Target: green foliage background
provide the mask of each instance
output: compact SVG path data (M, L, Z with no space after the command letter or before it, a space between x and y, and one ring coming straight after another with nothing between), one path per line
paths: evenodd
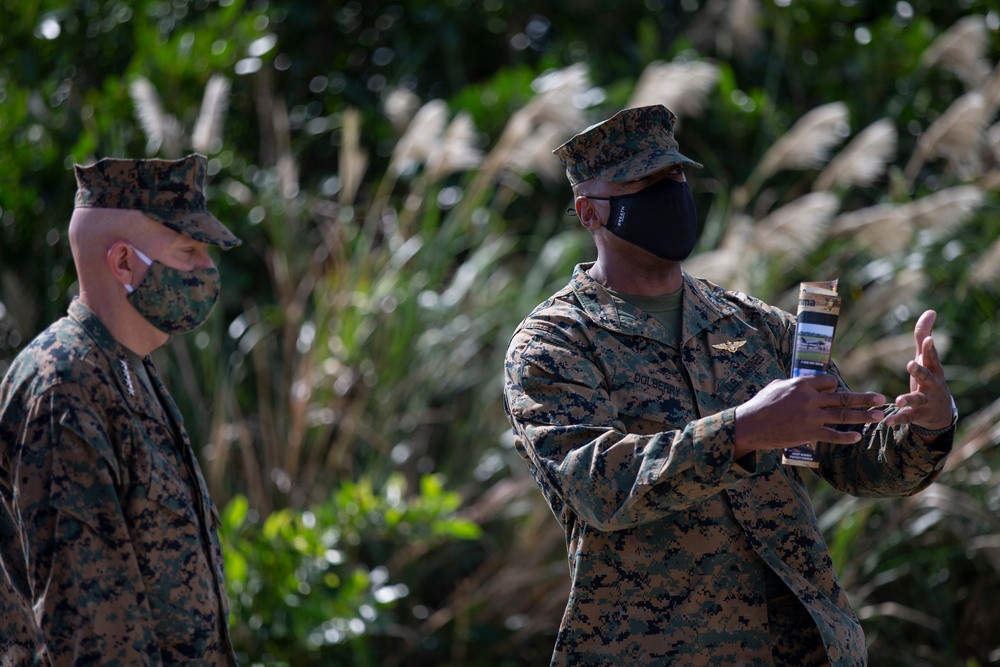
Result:
M782 0L758 4L756 42L742 43L725 18L746 2L467 0L248 2L244 0L0 0L0 360L0 373L31 338L63 313L76 287L65 231L73 200L72 165L108 156L171 156L140 123L130 86L141 76L154 85L164 109L183 126L185 153L211 76L223 75L231 84L221 140L209 146L211 207L246 243L217 257L224 277L224 299L202 331L172 341L156 358L183 411L223 517L235 636L245 664L526 665L546 662L567 591L564 540L512 447L499 393L505 340L521 317L568 278L573 265L594 255L588 237L563 214L570 192L551 163L515 160L518 150L546 154L569 135L627 105L644 70L656 62L711 63L719 73L698 111L683 115L679 137L684 151L706 165L691 178L703 220L699 256L715 258L742 229L768 230L771 242L790 231L767 226L768 215L811 190L817 168L778 168L757 182L768 151L814 108L840 101L850 121L844 140L885 116L899 134L895 154L874 184L832 188L840 212L906 204L958 186L976 186L976 205L957 214L941 206L922 226L881 228L900 245L889 253L861 234L825 233L800 256L765 251L759 236L734 263L740 286L785 307L799 280L840 277L846 303L835 352L849 362L854 386L899 394L905 380L889 343L908 332L921 309L936 308L950 382L962 415L955 459L937 484L916 498L890 501L841 498L818 484L813 495L836 563L867 628L873 665L1000 665L1000 622L990 603L1000 592L1000 486L996 279L972 280L973 270L1000 236L995 189L998 158L984 139L971 161L928 154L915 171L906 169L934 125L971 86L947 67L922 64L920 55L962 18L979 16L987 27L984 58L994 68L1000 55L997 11L989 1L880 3L869 0ZM393 119L388 104L403 89L422 105L438 100L449 124L467 116L471 159L437 171L426 153L405 163L398 158L415 129ZM549 85L584 65L586 81L561 105L543 105ZM518 134L515 119L550 134Z

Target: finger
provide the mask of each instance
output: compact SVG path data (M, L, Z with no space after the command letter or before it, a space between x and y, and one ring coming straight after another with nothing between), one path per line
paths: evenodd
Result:
M910 409L914 408L919 401L923 398L923 393L919 390L910 393L901 395L896 397L895 401L894 401L897 407ZM913 375L914 379L917 376Z
M856 444L861 440L862 434L857 431L842 431L830 428L824 428L818 440L823 442L840 445Z
M872 392L836 392L822 395L821 406L825 408L868 408L882 406L885 402L885 398L883 394Z
M924 339L920 353L920 365L935 373L939 371L944 372L940 362L940 357L935 345L933 336L929 335Z
M908 406L887 417L884 423L888 426L893 426L914 423L926 426L931 425L935 427L942 426L950 421L952 417L952 404L950 395L936 398L922 394L911 394L899 399L908 399Z
M900 408L900 412L896 413L905 417L904 419L894 419L892 423L897 423L910 421L912 411L928 404L928 397L922 392L918 391L898 396L895 400L896 407Z
M805 376L795 379L800 383L811 386L816 391L826 393L833 392L837 389L838 385L837 379L832 375L823 373L815 375Z
M887 426L894 426L907 424L911 422L912 414L912 408L905 408L894 413L885 418L884 423Z
M900 408L906 408L908 411L922 407L928 404L930 400L926 393L919 391L898 396L895 400L895 404Z
M897 396L895 402L897 408L908 410L919 410L928 406L934 407L940 404L951 404L951 396L948 392L947 386L942 386L933 388L929 387Z
M911 377L915 379L919 384L924 385L931 383L938 377L931 370L927 365L921 364L911 360L907 365L907 371Z
M931 335L934 324L936 320L936 312L932 310L927 310L919 317L914 329L914 338L917 355L921 354L924 339Z
M895 402L899 407L914 406L914 401L925 398L930 399L945 392L943 370L939 363L935 363L933 370L914 361L910 361L907 366L907 370L911 378L911 392L896 397Z
M876 423L881 421L886 418L886 414L884 410L872 409L840 409L838 410L827 410L824 415L824 422L828 424L856 425L863 424Z

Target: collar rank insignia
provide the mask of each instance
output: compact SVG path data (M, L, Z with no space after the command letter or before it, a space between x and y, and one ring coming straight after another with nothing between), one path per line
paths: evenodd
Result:
M129 395L135 397L135 392L134 387L129 370L129 366L127 362L124 358L120 358L120 362L122 369L123 374L126 384Z
M723 350L730 353L734 353L746 344L747 340L740 340L738 341L728 341L721 343L713 344L711 347L718 350Z

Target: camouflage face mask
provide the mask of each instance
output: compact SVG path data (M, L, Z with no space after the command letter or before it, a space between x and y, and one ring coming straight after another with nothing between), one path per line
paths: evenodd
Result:
M133 247L137 255L149 268L143 281L134 289L129 285L124 286L129 293L128 300L145 319L158 329L168 334L185 333L198 327L208 318L218 298L220 291L220 277L216 267L182 271L150 259L140 251Z

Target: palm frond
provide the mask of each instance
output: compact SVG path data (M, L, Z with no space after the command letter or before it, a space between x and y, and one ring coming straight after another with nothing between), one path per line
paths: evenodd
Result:
M966 279L967 283L973 286L982 287L990 286L995 288L997 283L1000 278L1000 240L996 240L990 245L980 258L976 260L972 266Z
M838 236L853 236L859 244L884 254L890 254L901 251L909 245L913 232L918 228L931 231L935 237L947 234L969 219L982 204L985 194L980 188L969 184L945 189L908 203L896 205L882 204L845 213L837 217L831 225L831 233Z
M987 108L987 115L991 120L1000 106L1000 63L999 61L990 74L986 79L980 89L983 96L984 103Z
M915 349L913 336L910 332L884 337L872 343L853 347L844 355L837 358L837 364L844 375L850 377L863 377L871 373L871 369L881 367L896 372L902 372L908 362L915 357ZM951 347L951 337L937 330L934 334L934 341L940 355L944 356Z
M999 122L992 125L985 133L985 143L996 165L1000 165L1000 122Z
M846 105L841 102L834 102L815 108L802 117L786 134L779 138L763 157L759 166L765 176L784 170L819 168L827 159L831 148L843 141L849 129L849 117Z
M945 468L949 470L956 468L979 452L1000 444L1000 399L998 399L962 421L962 437L949 456Z
M461 219L468 218L472 208L489 185L495 182L507 166L517 163L517 153L524 150L525 143L533 140L539 127L550 126L551 136L560 136L560 141L548 146L550 151L584 125L585 117L583 109L595 100L587 93L591 86L588 67L580 62L565 68L548 72L532 82L532 89L537 93L526 105L512 115L493 148L486 156L481 168L468 188L455 214ZM550 160L558 166L558 160L552 155Z
M904 268L893 274L891 278L867 288L851 308L851 312L855 314L854 325L863 329L882 319L889 308L905 308L917 311L919 299L926 286L928 278L925 271L918 268ZM913 356L914 352L912 335L908 335L910 346L909 359Z
M436 149L439 143L447 121L448 107L444 100L434 99L423 105L417 112L409 124L406 131L393 149L388 170L394 176L409 174L416 170Z
M1000 189L1000 168L994 168L982 175L983 176L976 180L976 185L985 192L991 192Z
M886 117L871 124L855 137L829 164L819 175L813 185L813 190L823 190L838 186L868 186L883 173L895 156L898 136L893 122Z
M357 108L350 108L344 111L341 132L341 148L339 158L339 172L340 182L339 201L345 205L352 203L361 184L363 176L368 166L368 152L361 147L360 139L361 129L361 115Z
M134 104L138 121L147 139L146 151L150 156L161 152L168 158L180 157L183 133L183 128L176 118L165 111L159 95L154 85L145 77L137 76L129 86L129 92Z
M753 218L744 214L735 214L730 218L728 228L717 248L694 255L684 262L684 268L692 275L709 280L730 289L745 290L747 285L740 275L758 254L752 242L754 231Z
M636 107L660 104L667 106L680 118L699 116L707 103L707 95L716 84L720 75L718 67L710 62L676 60L672 62L653 61L644 69L628 102L627 107Z
M686 36L699 52L714 52L720 57L726 60L738 60L752 56L765 37L761 29L761 8L758 0L708 0L700 4L701 8L688 27Z
M698 254L685 261L684 268L692 275L724 286L728 289L738 289L733 283L746 257L745 253L732 248L720 248Z
M420 105L420 99L414 92L405 88L395 88L386 95L382 106L383 112L397 131L403 132L409 124Z
M989 65L984 56L988 45L989 31L985 17L980 15L965 16L960 19L931 43L921 56L921 64L929 68L939 64L958 76L970 88L975 88L982 84L989 73Z
M845 354L838 356L837 363L840 370L846 377L862 377L871 372L872 368L883 367L895 370L905 368L905 364L913 358L914 352L913 336L909 334L901 334L887 337L865 345L854 346L848 349Z
M507 156L507 161L503 165L506 170L516 174L534 173L551 183L562 183L565 177L563 168L560 162L552 157L552 147L558 145L564 138L565 129L554 123L543 123L534 130L531 136L509 152Z
M868 249L877 256L893 255L904 251L910 246L914 229L912 224L899 209L881 226L870 226L858 232L854 237L859 246Z
M966 221L979 209L983 202L985 193L974 185L962 185L941 190L902 206L903 213L920 228L933 230L936 235L947 234Z
M772 212L757 224L754 235L754 246L761 250L765 255L782 258L786 264L801 259L816 248L825 238L828 225L840 204L839 198L831 192L825 191L807 194Z
M837 236L850 236L869 227L890 224L892 219L897 216L898 206L893 204L878 204L872 206L843 213L836 218L830 225L830 233Z
M531 83L536 94L525 106L514 114L504 129L498 144L507 149L513 148L529 138L536 127L544 123L552 123L568 131L577 131L584 121L583 107L586 101L581 98L590 87L589 69L583 64L579 63L544 74ZM499 160L503 163L502 156L498 156Z
M290 120L286 104L283 98L277 97L272 99L271 103L275 159L275 169L278 181L278 192L288 201L298 196L300 190L299 169L298 162L292 149Z
M974 159L975 150L980 146L988 122L987 109L980 92L974 91L957 98L937 120L933 122L919 138L917 148L904 170L904 175L909 182L913 181L925 160L936 157L945 158L955 167L964 160Z
M764 155L744 184L735 190L733 196L733 206L738 210L742 210L760 188L764 181L778 171L821 167L826 162L831 148L842 141L850 131L847 106L841 102L833 102L813 109L798 120L791 129L779 138Z
M966 156L978 145L988 120L982 94L976 91L966 94L955 100L938 120L931 124L919 140L919 145L926 155L958 160Z
M760 26L762 10L758 0L731 0L728 7L726 26L731 45L732 54L738 58L747 57L763 42L764 36Z
M213 74L206 85L200 110L191 137L192 146L196 152L208 155L218 152L222 147L223 122L227 111L230 89L230 82L226 77L219 74Z
M448 126L443 135L438 145L433 147L427 158L426 166L428 180L436 181L449 174L475 168L481 164L484 154L475 146L476 132L471 115L467 112L463 111L458 113Z

